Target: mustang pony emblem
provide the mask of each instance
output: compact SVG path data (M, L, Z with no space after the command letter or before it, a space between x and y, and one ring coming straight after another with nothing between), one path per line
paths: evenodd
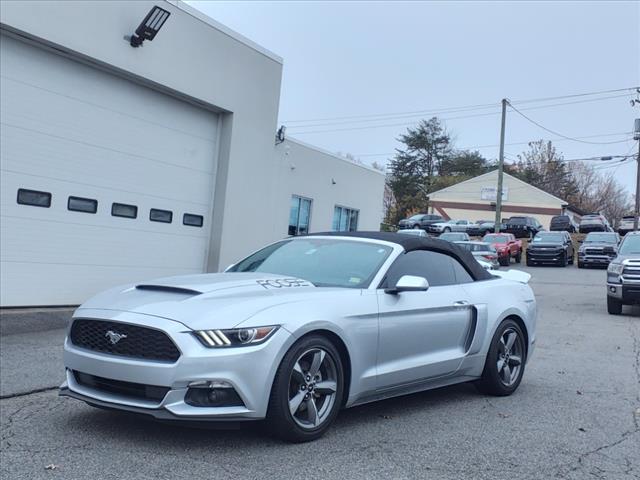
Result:
M105 333L105 337L108 337L110 342L115 345L116 344L122 339L127 338L127 334L121 334L110 330Z

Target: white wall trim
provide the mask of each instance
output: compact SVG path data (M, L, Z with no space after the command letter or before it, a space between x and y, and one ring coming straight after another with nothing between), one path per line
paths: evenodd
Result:
M218 30L230 37L246 45L267 57L282 65L283 63L283 58L246 37L215 20L189 4L182 0L165 0L166 2L171 4L177 8Z
M384 172L364 164L352 161L346 158L324 149L302 141L291 137L287 136L284 142L290 142L298 145L332 157L340 160L346 163L360 167L369 171L377 173L383 176L386 176L386 173Z

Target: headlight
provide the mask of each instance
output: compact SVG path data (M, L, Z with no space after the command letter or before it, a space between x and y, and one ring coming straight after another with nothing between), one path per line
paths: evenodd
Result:
M255 345L262 343L268 339L278 328L278 326L266 326L259 327L219 330L201 330L195 332L198 339L207 347L229 347Z
M620 275L623 271L624 267L623 264L618 264L611 263L608 267L608 272L616 275Z

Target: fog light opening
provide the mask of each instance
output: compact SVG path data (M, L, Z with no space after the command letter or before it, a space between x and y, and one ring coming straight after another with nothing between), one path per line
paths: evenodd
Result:
M609 289L611 293L616 293L616 289L617 291L616 287L612 286L611 285Z
M243 402L231 384L224 381L197 381L189 383L187 392L185 396L185 403L192 406L199 407L221 407L244 406Z

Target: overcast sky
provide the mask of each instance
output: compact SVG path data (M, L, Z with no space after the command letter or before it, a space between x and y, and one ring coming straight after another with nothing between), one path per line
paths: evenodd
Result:
M284 58L280 121L286 125L288 135L332 151L352 153L366 163L387 161L398 144L396 137L421 118L410 113L497 103L505 96L533 120L567 137L581 137L590 142L617 142L609 144L591 144L559 139L555 144L568 159L637 153L637 142L630 141L634 118L640 117L640 106L630 107L629 100L635 96L621 92L517 105L516 101L640 86L640 2L385 2L199 1L190 3L206 14ZM440 113L459 148L474 147L488 158L497 158L500 118L497 107ZM507 114L506 144L558 138L523 119L515 111ZM610 169L632 191L635 187L635 165L631 163ZM508 145L505 149L508 158L515 158L527 145ZM597 99L546 108L547 105ZM398 114L385 117L370 117L381 114ZM339 118L363 116L355 120Z

